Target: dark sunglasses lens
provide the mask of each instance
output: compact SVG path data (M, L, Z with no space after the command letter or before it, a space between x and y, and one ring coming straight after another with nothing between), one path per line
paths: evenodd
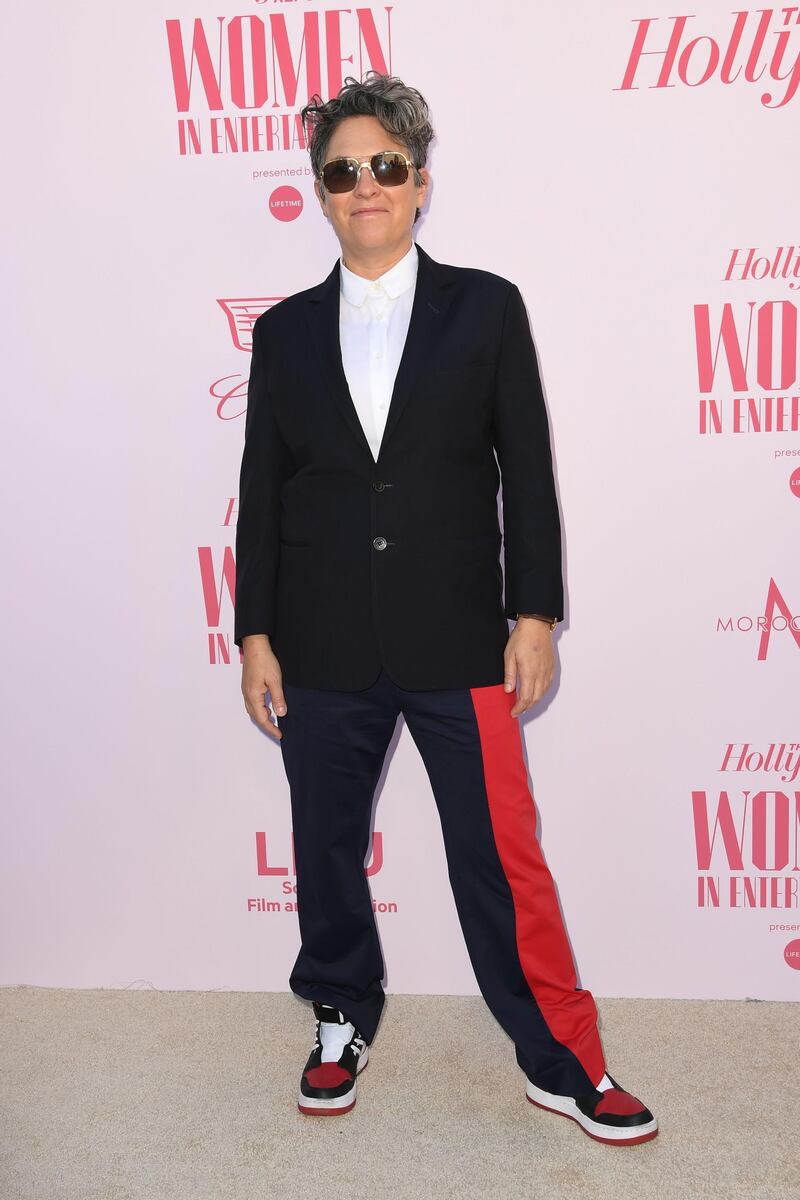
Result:
M355 187L357 176L355 167L345 159L331 161L324 166L322 174L323 182L327 190L332 193L342 193L351 190Z
M374 156L371 161L374 173L378 183L382 186L395 186L404 184L408 176L408 167L406 161L401 155L392 153L381 153Z

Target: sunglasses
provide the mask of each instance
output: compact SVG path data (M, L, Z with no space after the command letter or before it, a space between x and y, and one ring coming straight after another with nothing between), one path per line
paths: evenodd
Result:
M413 165L412 160L400 152L394 151L382 151L360 161L354 157L338 157L328 161L322 168L320 179L329 193L344 193L353 190L357 183L361 167L367 164L376 183L384 187L392 187L404 184L408 177L409 166Z

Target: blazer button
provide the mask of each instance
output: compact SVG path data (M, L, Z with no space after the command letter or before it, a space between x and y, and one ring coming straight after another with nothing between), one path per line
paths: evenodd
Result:
M374 538L372 543L374 548L378 550L382 550L385 549L388 543L386 538L382 536L377 536L379 537Z
M382 492L386 486L385 482L381 480L377 480L372 483L373 489L378 492Z

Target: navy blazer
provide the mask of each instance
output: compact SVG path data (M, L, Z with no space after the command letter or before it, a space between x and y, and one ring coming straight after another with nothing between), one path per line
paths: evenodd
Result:
M236 537L235 644L251 633L268 633L286 684L326 689L359 690L373 683L382 665L400 687L415 690L484 686L503 682L509 617L524 611L563 618L560 521L552 469L548 421L529 322L518 286L492 272L436 262L417 243L418 273L410 321L378 457L374 459L349 391L339 344L340 260L322 283L285 298L259 316L254 325ZM497 500L501 476L505 593L500 562L501 537Z

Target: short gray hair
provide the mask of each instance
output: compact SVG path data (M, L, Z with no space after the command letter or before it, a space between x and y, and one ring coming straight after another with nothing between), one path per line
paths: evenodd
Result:
M418 90L405 84L400 78L373 71L367 71L362 82L349 75L336 96L325 102L315 93L299 113L305 129L313 173L319 181L323 196L325 190L321 180L321 169L326 160L329 143L337 125L346 118L361 115L375 116L385 130L407 147L413 164L414 185L420 186L423 181L418 169L426 165L429 146L435 135L430 121L427 102ZM419 218L420 212L418 208L413 221Z

